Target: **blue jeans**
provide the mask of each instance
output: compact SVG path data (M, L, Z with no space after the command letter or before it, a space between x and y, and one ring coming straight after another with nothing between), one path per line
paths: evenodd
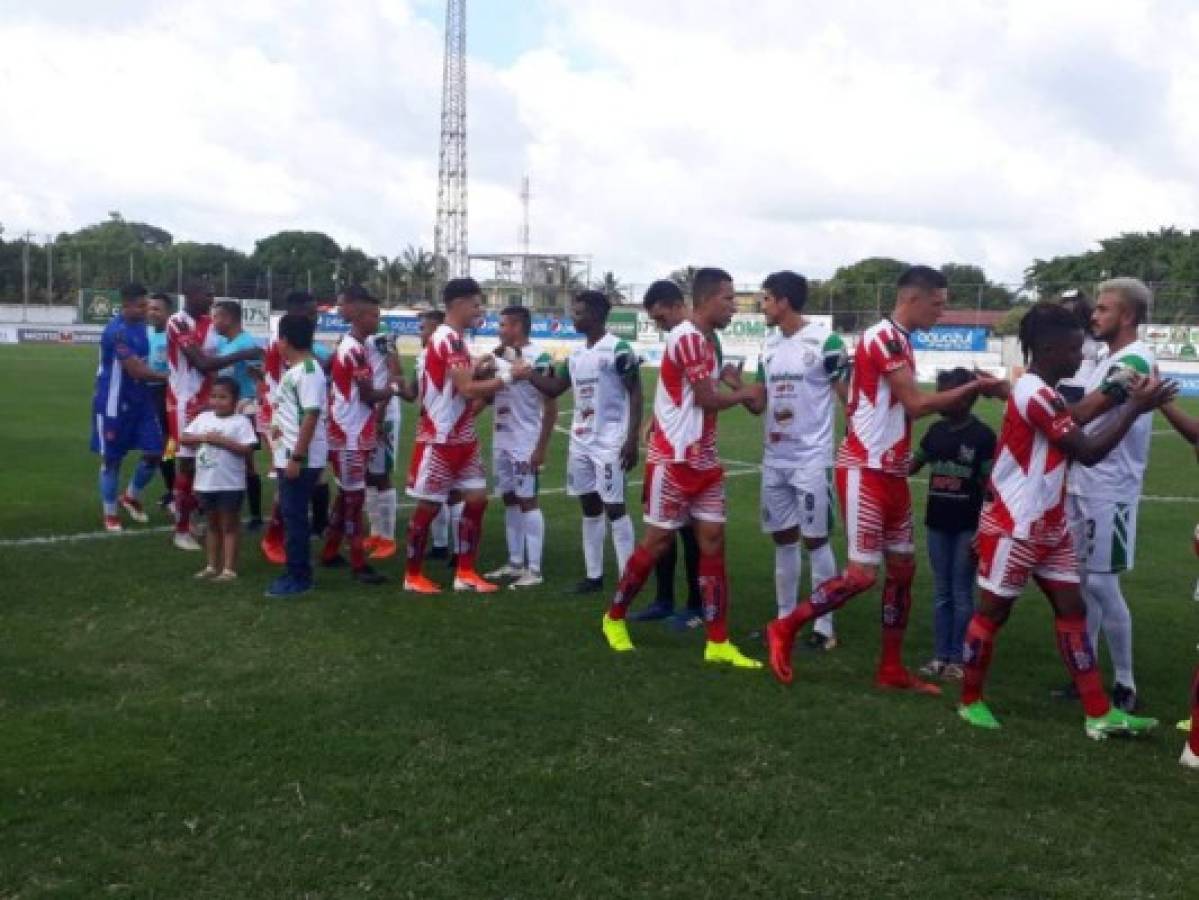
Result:
M321 473L321 469L306 467L301 469L299 476L293 480L287 478L283 469L277 469L277 486L285 533L286 574L298 582L310 585L313 579L310 551L310 534L309 507L314 487Z
M976 571L976 560L972 551L973 531L949 532L927 528L926 533L927 548L934 577L934 622L935 658L946 662L961 663L964 638L973 610L973 588Z

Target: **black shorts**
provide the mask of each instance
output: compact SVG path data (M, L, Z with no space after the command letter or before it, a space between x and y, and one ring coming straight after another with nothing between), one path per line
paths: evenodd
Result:
M238 512L242 506L245 490L224 490L222 491L197 491L196 494L200 508L206 513L219 511L224 512Z

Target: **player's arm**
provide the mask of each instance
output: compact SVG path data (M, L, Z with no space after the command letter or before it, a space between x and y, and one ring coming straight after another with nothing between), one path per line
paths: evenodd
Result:
M517 360L504 375L476 378L476 370L481 375L485 375L488 369L483 365L477 369L467 364L456 365L449 369L449 376L456 391L468 400L488 401L511 382L527 379L531 370L526 361Z
M1048 435L1052 442L1070 456L1073 461L1085 466L1093 466L1108 455L1142 414L1169 403L1177 395L1177 383L1148 378L1143 380L1130 390L1128 400L1119 407L1117 415L1109 426L1098 432L1087 433L1077 426L1069 412L1045 422L1037 420L1046 414L1036 397L1030 401L1029 410L1035 424Z
M748 411L755 415L761 415L766 409L768 396L766 384L766 377L763 356L759 355L758 365L756 370L754 383L748 385L752 390L752 395L742 403Z
M1079 425L1084 425L1124 402L1132 385L1142 378L1147 377L1152 373L1147 360L1132 353L1120 358L1111 365L1099 387L1083 396L1080 400L1070 406L1071 415Z
M927 462L927 455L923 441L917 449L912 455L909 465L908 473L909 477L919 472Z
M830 333L823 346L822 351L824 372L830 383L833 391L839 399L843 408L848 405L849 384L852 373L852 362L845 344L841 336L835 333Z
M1160 408L1162 413L1170 424L1185 440L1194 445L1199 443L1199 419L1186 414L1176 403L1172 402L1164 405Z
M564 361L560 366L557 372L532 372L529 377L530 383L539 391L546 396L555 399L563 394L570 386L570 381L568 363Z
M558 404L556 398L544 397L542 404L542 414L541 425L538 439L530 459L530 463L534 471L540 470L544 463L549 445L558 417Z
M973 381L950 390L928 393L921 390L909 365L905 364L883 374L893 395L903 407L908 417L913 420L944 411L964 400L987 394L988 390L995 391L1003 381L980 373Z
M118 356L123 371L133 379L145 382L165 383L168 379L167 374L158 372L150 368L140 357L131 354L124 357Z
M615 360L618 372L622 374L622 383L628 395L629 407L629 415L625 439L620 454L622 468L626 471L632 470L638 462L638 452L643 412L644 397L639 362L632 348L622 341L618 346Z
M203 373L218 371L240 362L261 360L265 354L261 347L248 348L223 355L210 355L190 343L181 344L181 350L192 366Z

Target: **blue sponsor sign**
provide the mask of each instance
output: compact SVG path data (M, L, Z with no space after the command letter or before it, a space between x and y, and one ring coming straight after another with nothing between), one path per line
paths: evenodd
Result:
M1199 374L1170 372L1161 372L1161 378L1177 382L1179 386L1179 395L1187 397L1192 397L1199 396Z
M987 350L987 332L985 328L979 327L949 326L937 326L927 331L912 331L911 336L913 348L919 350L972 352L981 352Z
M582 335L575 331L569 319L554 316L536 315L532 320L531 339L572 340L582 339ZM420 319L418 314L398 314L383 312L381 322L396 336L418 336L420 332ZM317 328L319 332L344 334L350 329L347 324L336 312L321 312ZM475 337L498 337L499 317L498 313L487 313L482 326L472 332Z

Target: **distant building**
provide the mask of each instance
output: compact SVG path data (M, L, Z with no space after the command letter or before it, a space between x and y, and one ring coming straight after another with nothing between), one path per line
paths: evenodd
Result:
M573 294L585 288L590 282L591 256L572 254L512 253L475 254L470 255L470 271L482 287L486 304L490 308L501 308L511 305L520 305L535 309L567 309Z

